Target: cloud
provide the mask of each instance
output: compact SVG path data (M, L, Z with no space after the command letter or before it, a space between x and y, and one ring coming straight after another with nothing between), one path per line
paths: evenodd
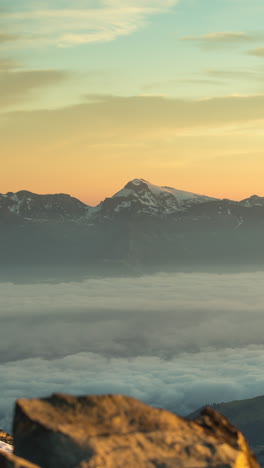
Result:
M0 44L7 42L13 41L17 41L19 38L19 36L14 34L2 33L0 33Z
M59 46L70 46L87 43L112 41L118 37L130 34L144 26L151 15L166 12L178 3L178 0L146 0L138 1L128 0L120 2L119 0L102 0L93 5L92 3L88 9L82 2L75 1L74 9L72 9L72 4L65 0L60 3L60 8L56 10L51 2L46 2L47 9L43 10L30 9L21 9L21 11L15 11L7 12L2 14L2 20L12 28L15 24L17 33L22 35L20 43L30 46L33 46L40 42L44 45L55 44ZM25 28L28 32L28 36L24 34ZM22 6L26 1L22 0Z
M130 395L154 406L168 409L182 415L187 415L204 404L254 397L263 394L264 379L262 370L264 362L263 355L263 347L250 347L245 349L235 350L231 348L219 352L184 354L176 359L168 360L156 357L140 357L129 359L121 358L107 358L94 353L81 353L54 360L46 360L38 358L28 359L0 365L1 379L0 414L0 427L10 431L14 401L18 398L43 397L55 392L70 393L78 395L112 393Z
M16 64L13 60L3 59L0 62L0 84L2 92L0 99L0 107L4 107L18 103L27 100L33 96L34 91L46 87L51 86L67 79L69 75L67 72L58 70L13 70L16 68Z
M220 79L225 80L242 80L247 80L259 82L263 83L264 72L257 71L250 69L238 69L230 70L214 69L210 69L212 70L207 70L206 74L211 77Z
M109 141L117 136L127 138L132 135L153 135L156 131L160 132L195 127L212 127L220 125L228 125L235 122L240 123L264 118L264 94L245 96L230 96L199 100L189 100L169 98L158 96L135 96L131 97L96 95L87 95L82 104L53 110L43 110L28 112L10 113L5 115L5 123L0 130L3 143L8 135L10 128L19 140L19 135L22 130L24 136L30 133L32 144L35 137L39 143L44 137L45 142L49 138L56 140L70 132L73 140L85 134L87 143L97 142L100 134L100 141ZM45 128L45 134L39 133L41 128Z
M252 55L258 57L264 57L264 47L260 47L262 48L257 48L249 51L249 53L248 51L249 55Z
M197 77L191 78L187 76L185 77L158 82L155 82L144 85L142 88L143 91L150 91L160 89L158 90L172 88L175 92L175 85L177 88L182 85L183 86L189 85L193 86L194 84L198 86L221 86L225 83L219 79L213 79L200 77L197 73Z
M7 71L13 70L19 68L19 64L15 61L13 59L5 58L0 58L0 75L4 70L4 72Z
M0 425L7 427L14 400L19 397L41 396L60 391L78 394L95 393L124 393L141 399L156 406L164 407L182 414L187 414L203 404L228 400L251 397L263 392L264 377L262 371L264 363L263 330L264 322L263 309L264 295L263 290L264 272L251 273L225 274L192 273L162 274L137 278L108 278L88 279L81 282L50 284L23 284L0 283L1 310L0 347Z
M215 32L202 35L198 36L186 36L181 38L182 41L189 41L195 43L204 48L219 48L228 46L228 47L237 45L256 40L257 36L252 35L242 32L236 32L228 31L226 32Z
M198 72L192 77L182 74L178 74L177 78L165 81L149 83L141 88L145 91L161 89L171 87L175 90L175 86L190 84L190 85L219 86L224 86L226 83L226 81L235 80L247 80L263 83L264 73L258 70L246 69L209 69L202 72Z
M204 35L198 36L188 36L182 37L182 40L200 41L217 42L231 42L236 41L234 42L240 41L238 42L247 40L246 41L250 40L250 36L248 34L241 32L217 32L213 33L209 33Z

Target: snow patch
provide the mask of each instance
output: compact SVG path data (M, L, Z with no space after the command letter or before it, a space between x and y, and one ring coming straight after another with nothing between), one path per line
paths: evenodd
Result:
M128 208L131 207L131 203L129 202L123 202L121 203L115 207L114 211L117 212L118 212L122 209L124 208Z
M237 218L236 217L237 221L238 224L235 226L234 230L235 230L239 229L242 224L244 223L244 219L242 218L239 219Z
M125 197L127 197L133 193L133 192L131 189L127 189L125 188L115 194L112 198Z

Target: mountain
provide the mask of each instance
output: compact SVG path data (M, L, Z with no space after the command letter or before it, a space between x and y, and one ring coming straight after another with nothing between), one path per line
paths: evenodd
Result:
M243 206L250 207L257 207L255 206L263 207L264 205L264 197L260 197L256 195L254 195L246 199L241 201L241 203Z
M27 191L11 192L0 196L0 269L12 265L62 265L90 267L93 271L96 265L101 265L104 271L107 265L111 268L115 265L132 266L141 271L147 269L153 271L180 268L184 265L192 267L199 265L264 265L263 237L264 233L264 198L254 196L240 202L225 199L221 200L206 196L152 184L143 179L134 179L126 184L124 188L95 207L91 207L66 194L38 195Z
M107 198L100 204L97 216L109 219L122 214L129 215L140 215L165 217L174 213L182 212L193 206L210 201L217 200L209 197L175 189L170 187L161 187L153 184L143 179L135 179L127 183L123 189L118 192L111 198Z
M119 191L111 197L107 198L96 207L92 207L67 194L60 194L40 195L24 190L14 193L0 194L0 220L12 222L20 222L25 221L37 223L50 221L57 222L77 222L81 221L85 223L111 221L119 219L137 218L142 219L146 218L187 220L187 219L195 221L200 220L215 220L221 218L221 222L226 218L232 219L234 228L237 228L249 219L260 217L264 207L264 198L255 195L240 202L225 199L221 200L207 196L179 190L169 187L155 185L143 179L134 179L129 182Z
M246 437L250 445L257 455L260 462L264 467L264 396L260 396L254 398L242 400L238 400L230 402L210 405L215 409L229 419ZM191 419L196 419L203 408L199 408L188 417Z
M56 220L60 221L65 219L72 220L78 219L86 215L89 211L89 207L77 199L66 194L44 195L35 194L25 190L23 190L16 193L10 192L4 195L0 193L0 215L3 216L12 218L14 216L30 221L37 221Z
M174 213L185 211L192 206L216 199L209 197L179 190L168 187L161 187L152 184L142 179L134 179L127 184L124 188L110 198L107 198L95 208L89 207L77 199L65 194L43 195L38 195L24 190L16 193L10 192L4 195L0 193L0 216L15 215L29 221L35 221L56 220L59 222L70 220L75 221L82 218L91 219L112 219L121 215L129 216L136 215L165 217Z

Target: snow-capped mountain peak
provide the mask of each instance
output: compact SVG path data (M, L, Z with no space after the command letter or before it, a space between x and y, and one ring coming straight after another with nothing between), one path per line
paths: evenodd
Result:
M191 199L200 198L208 200L213 200L213 198L208 197L190 192L185 191L166 186L160 186L153 184L149 182L144 179L135 179L129 182L128 182L126 186L120 191L115 194L112 198L127 196L134 192L141 192L147 190L157 196L163 196L167 194L171 194L172 195L180 201L191 200Z
M159 186L151 183L143 179L135 179L130 181L118 192L111 198L107 198L101 205L101 211L105 217L111 217L117 213L126 212L137 214L157 215L162 216L172 214L176 212L184 211L191 206L197 204L209 201L215 200L215 199L190 192L180 190L165 186Z

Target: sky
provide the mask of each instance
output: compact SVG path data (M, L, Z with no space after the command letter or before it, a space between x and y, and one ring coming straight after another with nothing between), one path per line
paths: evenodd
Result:
M232 274L193 273L161 274L136 278L107 278L87 279L81 282L18 284L0 283L1 308L0 313L0 428L10 430L13 402L18 398L45 396L58 392L78 394L118 393L129 395L159 407L164 407L179 414L186 415L206 404L254 397L263 394L264 377L263 373L264 357L263 333L264 319L263 309L264 297L263 286L264 272L245 272Z
M264 133L264 63L263 0L15 0L2 0L0 10L0 133L1 193L24 189L39 193L69 193L92 205L113 194L133 178L143 178L157 184L223 198L242 199L254 194L264 196L263 182L264 160L263 155Z

